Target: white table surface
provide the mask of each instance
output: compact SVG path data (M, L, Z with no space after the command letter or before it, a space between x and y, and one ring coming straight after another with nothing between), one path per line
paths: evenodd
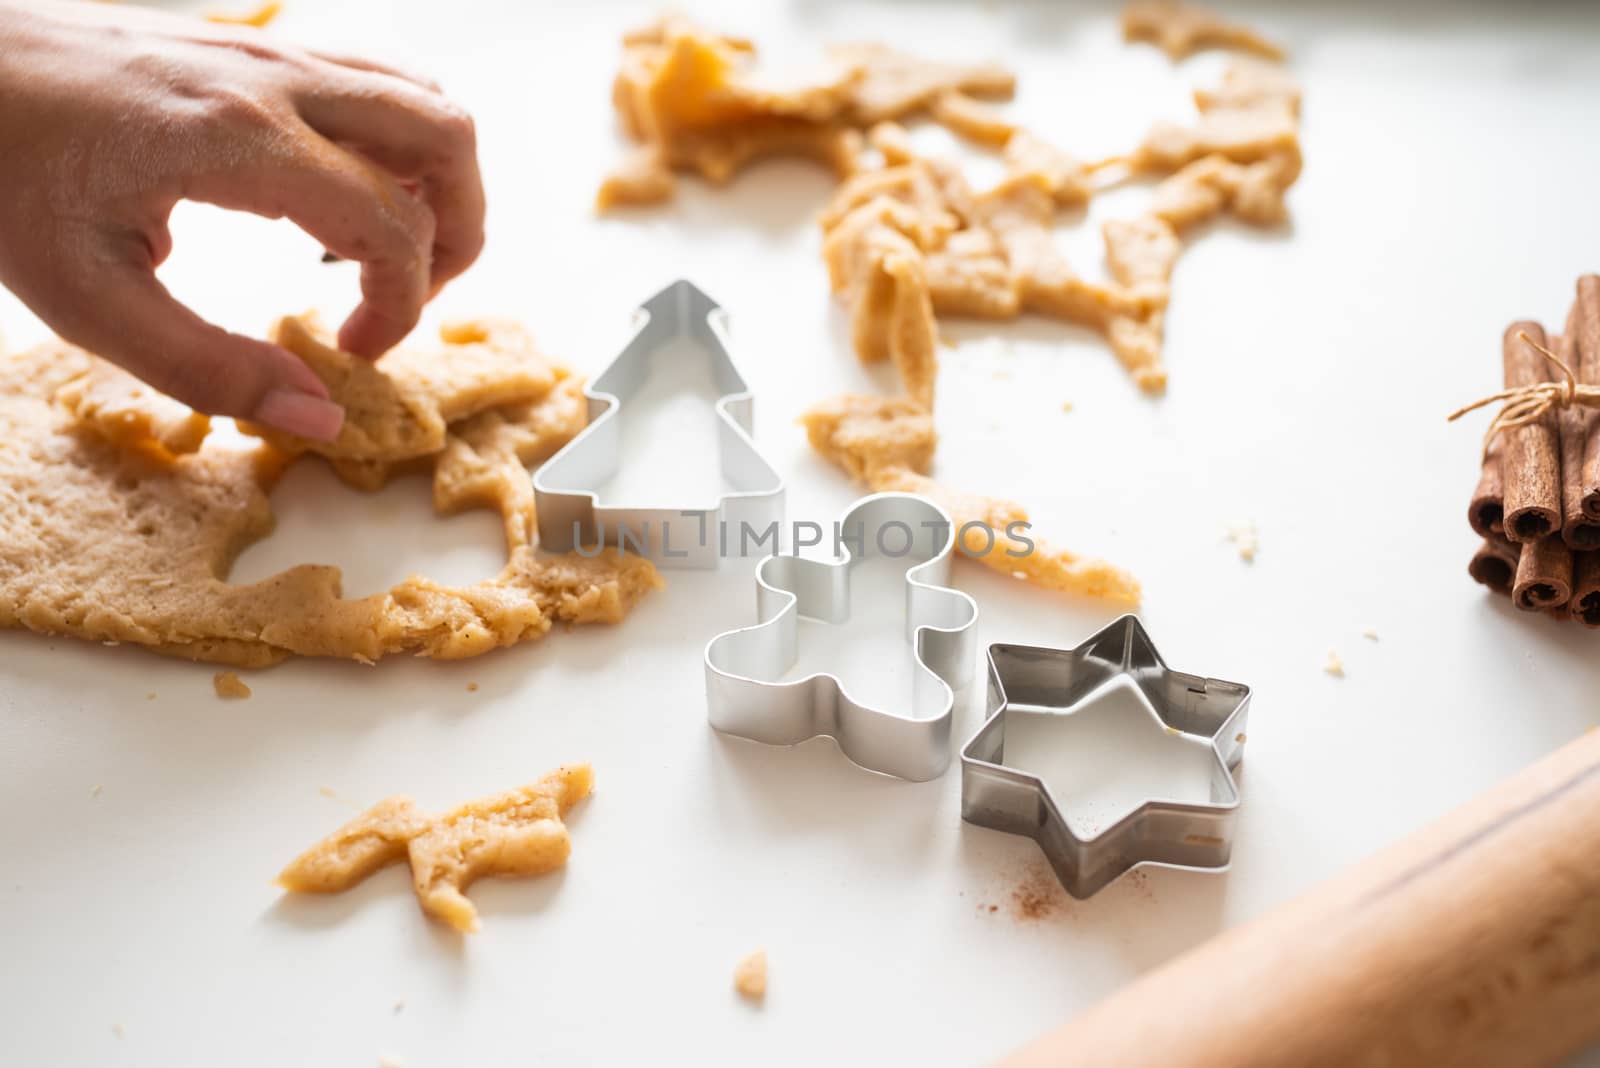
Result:
M1292 194L1293 227L1266 236L1224 222L1200 238L1179 264L1168 328L1169 395L1141 397L1096 336L1048 321L944 325L938 475L952 485L1020 498L1055 540L1128 566L1145 584L1144 620L1173 666L1250 683L1255 692L1234 868L1228 876L1152 871L1032 921L1015 916L1011 894L1041 870L1033 843L960 823L958 774L916 786L860 772L825 739L786 751L719 737L705 725L700 650L709 635L753 618L749 569L675 575L622 626L588 628L465 663L292 663L252 676L249 702L213 697L210 668L117 649L11 634L0 646L0 1060L17 1065L369 1065L723 1063L979 1064L1223 928L1247 920L1441 813L1599 722L1597 635L1518 614L1464 575L1475 542L1463 519L1483 423L1448 427L1444 413L1498 385L1500 329L1518 315L1560 324L1577 274L1599 267L1596 9L1324 4L1250 13L1289 44L1306 87L1304 176ZM435 316L493 313L524 318L551 350L590 372L603 365L631 307L673 277L690 276L730 309L766 455L788 476L791 518L829 521L856 492L808 450L793 418L835 391L888 386L849 354L844 314L828 293L813 220L831 180L802 162L764 164L718 193L689 180L669 208L599 221L589 211L593 185L622 149L608 99L620 31L652 14L642 5L293 1L273 31L308 44L395 59L432 73L477 115L491 206L489 247L479 265L438 300ZM1039 132L1089 157L1125 148L1157 114L1187 115L1186 89L1219 68L1215 55L1174 67L1154 49L1121 44L1111 9L940 3L868 6L818 1L691 8L796 60L830 40L883 37L933 55L1004 58L1022 75L1017 111ZM401 868L334 899L283 899L270 880L283 862L367 803L399 791L439 809L582 758L596 765L598 791L571 819L575 853L560 875L476 887L484 930L464 940L420 917ZM239 564L245 578L304 560L340 564L351 596L377 590L415 570L458 581L492 574L502 557L494 516L433 520L419 478L363 498L307 463L274 494L281 529ZM313 304L342 315L355 293L351 268L319 266L316 247L286 225L182 210L167 281L204 312L243 330ZM1118 613L962 565L956 581L980 602L982 639L1071 645ZM1144 190L1105 197L1061 234L1081 271L1100 273L1097 221L1134 211ZM754 1009L731 992L732 964L758 945L771 955L771 995ZM1240 519L1258 524L1260 557L1243 564L1223 532ZM5 297L0 322L15 345L40 336L40 326ZM694 450L686 438L636 458L664 477ZM1347 677L1322 672L1330 646L1343 654ZM869 686L873 659L851 659ZM969 700L956 733L977 725Z

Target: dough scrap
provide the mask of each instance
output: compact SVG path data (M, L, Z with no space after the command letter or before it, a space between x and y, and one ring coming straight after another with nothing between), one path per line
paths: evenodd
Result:
M273 527L268 492L294 456L267 443L240 451L213 443L184 456L117 446L55 399L68 383L101 373L100 360L57 340L0 360L0 436L10 444L0 454L0 625L94 640L132 642L164 654L240 667L263 667L293 655L345 657L369 662L397 652L454 659L541 637L554 622L616 622L662 579L647 560L608 548L591 557L536 553L531 493L523 458L547 455L584 425L578 380L543 357L521 349L506 365L523 397L531 379L551 383L544 396L478 412L450 425L433 460L436 508L496 507L505 519L508 561L498 576L468 586L448 588L419 575L366 598L343 599L339 569L307 563L249 585L229 584L225 576L239 553ZM477 376L429 378L420 372L406 376L408 395L427 411L468 411L487 396ZM492 325L475 341L446 342L446 351L497 343ZM424 381L451 383L452 392L422 393ZM477 366L480 353L462 357L461 366Z
M1225 211L1253 225L1275 225L1288 217L1283 195L1300 174L1299 88L1285 71L1259 62L1234 62L1216 85L1194 91L1198 119L1192 124L1156 123L1133 153L1088 164L989 111L979 100L1011 97L1016 79L999 66L935 63L878 45L835 46L824 72L782 88L764 83L751 71L756 49L746 39L718 36L673 17L627 36L612 98L626 130L641 146L600 188L599 207L658 202L672 196L674 171L690 171L722 183L753 158L776 153L807 155L827 161L842 182L821 217L830 283L849 308L853 346L862 361L893 361L908 397L931 409L938 369L937 314L1003 320L1032 312L1097 329L1142 390L1160 393L1168 383L1161 353L1172 269L1141 272L1136 284L1111 261L1129 251L1128 241L1170 249L1184 231ZM1114 223L1103 234L1114 285L1095 284L1078 276L1057 249L1051 233L1058 210L1084 206L1095 193L1095 174L1112 165L1132 173L1165 175L1152 210L1132 228ZM1280 59L1282 53L1258 36L1185 4L1131 3L1123 20L1129 39L1155 39L1171 51L1221 44ZM895 119L925 114L962 137L1003 151L1007 176L991 190L974 191L954 164L917 157ZM883 164L864 170L859 148L864 129Z
M1197 91L1198 125L1158 124L1134 155L1089 165L1022 130L1012 130L1003 141L1007 175L990 189L975 191L954 164L916 155L903 129L888 122L869 133L885 164L844 181L820 216L830 283L849 308L853 346L862 361L893 360L908 397L931 409L937 375L937 315L1006 320L1032 312L1097 329L1142 390L1159 393L1168 382L1161 352L1171 279L1187 231L1226 212L1251 225L1272 226L1287 219L1286 194L1301 170L1298 130L1299 89L1287 75L1259 63L1229 66L1216 89ZM1101 228L1111 285L1088 281L1073 271L1055 244L1052 230L1058 210L1082 206L1094 195L1093 173L1112 163L1165 175L1142 217L1108 222Z
M587 763L562 766L532 784L468 803L434 818L424 815L408 796L386 798L302 854L281 871L277 883L290 893L337 893L356 885L376 871L406 858L411 868L415 895L424 913L464 933L479 930L478 913L464 892L475 881L489 875L539 875L563 867L570 853L570 839L563 819L573 806L592 792L593 769Z
M933 418L925 409L905 398L848 394L826 400L805 412L801 418L812 447L825 458L843 469L851 479L865 484L883 467L901 467L925 472L931 464L937 441Z
M557 376L548 361L538 355L527 332L515 324L496 322L477 323L474 333L459 325L444 328L442 349L430 352L402 348L375 362L339 351L314 316L284 317L272 328L272 340L305 361L329 389L330 398L345 407L347 417L337 439L331 443L311 441L268 428L243 423L244 429L291 453L310 452L336 459L398 461L432 454L444 447L447 424L492 407L534 399L549 391Z
M948 511L959 533L959 547L965 555L998 572L1051 589L1133 605L1141 599L1141 584L1128 572L1099 559L1086 559L1068 550L1022 536L1015 530L1017 524L1029 524L1029 513L1016 502L950 490L930 478L904 468L889 466L875 471L868 485L875 492L895 491L922 494Z
M1154 123L1137 149L1129 157L1117 157L1094 164L1096 169L1118 162L1139 173L1171 173L1208 156L1220 156L1235 163L1246 164L1270 160L1277 161L1285 188L1297 179L1302 161L1299 137L1300 88L1287 72L1258 63L1235 62L1226 68L1217 87L1196 89L1194 96L1198 117L1192 126L1166 121Z
M1156 45L1175 61L1207 48L1225 48L1253 53L1274 60L1286 58L1283 48L1246 26L1229 22L1210 10L1178 0L1130 0L1123 10L1122 23L1124 38L1129 41L1145 41Z
M1007 121L984 104L960 91L948 91L935 96L929 104L930 118L954 133L976 143L993 147L1005 147L1020 130L1018 126Z
M157 456L191 453L198 449L211 429L209 418L160 393L112 363L96 360L87 370L61 385L55 392L54 399L78 420L113 444L126 449L152 449Z
M765 950L758 949L739 961L734 970L734 986L737 993L750 1000L762 1000L766 994L768 982L768 964Z
M893 360L908 397L931 410L937 371L937 313L1000 320L1034 312L1099 329L1143 389L1163 389L1167 377L1160 363L1160 320L1169 295L1165 278L1138 285L1103 285L1078 277L1057 249L1051 231L1059 205L1081 202L1086 196L1088 168L1038 142L1024 141L1012 158L1012 172L993 188L975 193L957 169L945 162L912 157L897 132L880 128L873 136L894 163L876 172L865 172L842 184L821 216L824 255L832 284L849 306L853 346L862 361Z
M924 60L874 43L833 47L821 72L786 85L768 84L751 67L756 52L749 41L712 34L676 17L624 36L623 60L613 85L613 103L629 136L641 145L597 190L596 207L603 212L620 205L658 203L673 196L673 172L690 172L721 185L754 160L778 155L799 156L823 163L842 179L858 169L862 130L879 121L928 110L950 92L985 98L1008 97L1014 89L1014 75L994 65L963 65Z
M1049 588L1131 604L1140 601L1140 583L1124 570L1099 560L1086 560L1069 551L1027 538L1027 527L1019 531L1014 525L1029 523L1027 510L1015 502L952 491L926 476L937 439L930 415L908 399L845 395L821 403L801 416L811 444L820 454L874 492L900 491L925 495L950 513L960 535L963 553L993 569Z
M231 671L217 672L213 678L214 691L218 697L230 699L242 699L250 697L253 693L250 689L236 673Z

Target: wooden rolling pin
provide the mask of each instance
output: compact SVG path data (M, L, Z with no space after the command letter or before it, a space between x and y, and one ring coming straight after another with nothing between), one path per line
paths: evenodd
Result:
M1222 934L1129 985L1065 1026L1004 1062L1005 1068L1084 1066L1088 1068L1284 1068L1288 1066L1506 1068L1553 1065L1600 1039L1600 731L1592 731L1425 829L1253 922Z

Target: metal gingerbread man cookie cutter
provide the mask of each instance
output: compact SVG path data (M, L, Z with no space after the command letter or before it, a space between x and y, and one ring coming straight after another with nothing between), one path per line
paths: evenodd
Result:
M1241 761L1250 691L1247 686L1174 671L1166 666L1138 618L1127 614L1071 650L1000 644L988 647L988 718L962 749L962 817L971 823L1035 839L1064 887L1074 898L1087 898L1140 863L1195 870L1220 871L1228 868L1240 796L1232 773ZM1045 781L1026 769L1006 763L1005 729L1008 706L1067 717L1089 697L1120 676L1132 682L1165 729L1207 741L1215 758L1207 803L1150 798L1098 833L1081 838L1069 825Z
M832 736L848 759L867 769L915 781L937 778L950 765L954 691L970 681L975 660L977 605L969 596L947 586L957 533L949 515L931 501L913 494L881 493L861 498L846 511L837 529L845 534L836 561L820 561L785 554L766 557L757 568L758 624L716 635L704 652L709 721L717 730L773 745L793 745L821 735ZM904 631L915 663L910 708L899 712L854 700L836 674L816 673L794 680L783 679L798 660L802 617L834 624L848 620L851 604L851 571L861 560L876 555L904 558Z
M688 281L680 280L660 291L636 310L631 338L615 358L586 388L589 424L532 476L541 547L558 553L600 543L633 549L663 567L715 569L723 558L753 554L748 531L758 547L767 531L776 534L784 512L784 482L752 442L753 397L731 356L726 314L712 299ZM600 490L618 471L622 458L622 421L662 359L704 359L721 396L715 405L720 473L727 490L713 502L686 502L683 506L655 507L600 503Z

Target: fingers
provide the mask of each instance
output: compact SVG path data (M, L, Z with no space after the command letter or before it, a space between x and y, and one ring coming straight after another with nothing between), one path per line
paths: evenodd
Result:
M402 79L435 93L442 93L441 85L418 73L368 59L364 57L318 51L311 51L310 54L323 61L356 70L386 75Z
M376 358L400 341L417 324L422 308L432 293L431 262L435 233L434 214L393 176L371 162L330 143L308 128L297 139L298 148L285 162L250 173L197 177L186 191L192 198L275 218L288 217L337 256L361 262L362 302L341 328L338 343L345 351Z
M300 359L278 346L230 333L204 321L172 297L146 265L119 262L97 277L94 294L78 306L95 308L92 319L60 331L65 337L127 369L156 388L201 412L245 418L306 438L327 441L337 437L344 418L343 408L329 400L325 386Z
M308 88L295 101L304 121L328 139L350 146L399 178L416 183L435 220L430 295L468 268L476 259L484 243L485 196L478 166L475 129L469 116L441 96L397 77L347 69Z

